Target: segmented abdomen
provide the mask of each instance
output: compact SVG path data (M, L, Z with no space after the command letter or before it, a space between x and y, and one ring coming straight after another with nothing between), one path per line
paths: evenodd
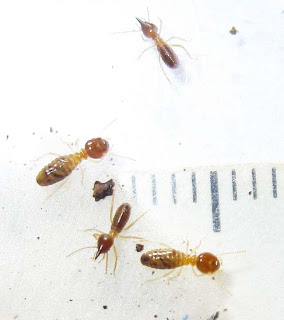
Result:
M160 54L162 59L167 66L171 68L177 68L179 65L179 60L173 49L162 39L161 38L155 41L157 41L157 48Z
M185 254L182 252L172 249L158 249L150 251L149 251L145 253L141 256L141 263L146 266L149 267L159 269L171 269L179 267L184 265L186 260L185 258Z
M62 156L57 158L50 163L41 170L38 174L36 179L38 184L41 186L48 186L58 182L62 180L71 174L71 173L82 160L82 158L77 159L79 158L76 154L69 154L71 155Z

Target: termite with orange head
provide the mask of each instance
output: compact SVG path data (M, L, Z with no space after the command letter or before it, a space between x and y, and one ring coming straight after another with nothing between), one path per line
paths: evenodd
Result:
M210 275L214 274L218 272L222 264L221 258L209 252L204 252L197 255L195 250L201 245L199 244L197 248L193 249L192 253L182 252L171 248L163 249L157 249L149 251L145 253L141 256L141 263L145 266L152 268L159 269L167 269L171 270L160 278L166 277L170 274L177 268L189 265L191 265L193 271L196 276L206 275ZM241 253L245 251L236 251L238 252L223 253L226 254L230 254ZM177 277L181 274L182 268L178 271ZM198 270L199 274L194 270L196 269Z
M58 157L51 162L41 170L38 174L36 178L37 183L41 186L48 186L61 181L71 174L78 165L85 159L89 157L93 159L101 159L105 155L106 155L109 149L109 143L105 139L99 138L95 138L87 141L83 149L76 153Z

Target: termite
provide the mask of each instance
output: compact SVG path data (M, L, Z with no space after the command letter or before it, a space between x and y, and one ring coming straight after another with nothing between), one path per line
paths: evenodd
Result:
M148 22L140 20L142 19L136 18L139 23L140 23L142 32L143 32L144 36L153 40L154 41L160 56L166 65L170 68L177 68L179 65L179 60L173 49L171 48L169 44L160 37L160 33L158 32L158 28L155 24Z
M171 248L163 249L158 249L152 250L142 254L141 259L141 263L146 266L151 268L160 269L170 269L170 271L161 277L148 281L151 281L165 277L172 273L175 269L184 266L191 265L193 271L196 276L209 275L216 274L222 264L221 258L209 252L204 252L197 255L196 252L197 248L201 245L201 241L198 246L192 250L193 253L189 254L187 253L188 249L188 241L186 253L181 251L176 250ZM242 253L246 251L238 251L234 252L224 253L221 255L230 254ZM180 276L182 269L182 267L178 273L176 277ZM195 270L195 267L199 271L199 275Z
M141 256L141 263L146 266L151 268L160 269L173 269L184 266L189 265L196 268L203 274L212 274L218 271L221 265L221 261L218 257L211 253L207 252L202 253L198 255L194 254L189 254L173 249L154 249L156 250L149 251L145 253Z
M74 169L85 159L89 157L93 159L101 159L108 152L109 148L109 143L105 140L101 138L95 138L87 141L84 148L77 152L76 153L58 157L51 162L41 170L38 174L36 178L37 183L41 186L48 186L56 183L64 179L71 174Z
M114 275L117 267L118 256L116 247L114 243L116 237L127 239L145 240L140 237L126 236L121 236L120 233L131 228L137 221L143 217L145 213L144 213L131 223L125 228L131 214L131 205L128 203L124 203L119 206L113 218L114 194L113 194L111 207L110 214L111 228L108 233L95 229L87 229L83 231L94 231L92 230L98 231L92 235L97 239L97 246L92 246L81 248L73 252L66 257L68 257L79 251L89 248L97 248L97 252L94 254L93 258L94 260L98 259L101 254L103 254L103 260L106 255L106 268L105 272L107 275L108 261L108 252L112 247L114 252L115 258L115 262L113 272Z
M163 40L160 36L162 25L162 20L160 26L160 31L155 24L136 18L139 23L141 27L141 31L145 37L154 41L155 45L144 50L139 57L140 58L144 52L153 47L156 47L159 53L159 60L160 66L167 80L171 83L163 67L161 62L161 58L166 65L171 69L176 69L180 66L180 62L178 57L172 48L173 47L179 47L183 49L190 58L192 58L189 53L182 45L176 44L168 44L168 41L175 38L180 40L187 41L177 37L170 37L167 41ZM149 11L148 14L149 16Z

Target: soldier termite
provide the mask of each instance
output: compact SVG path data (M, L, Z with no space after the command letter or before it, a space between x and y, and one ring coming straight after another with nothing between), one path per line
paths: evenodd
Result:
M159 60L160 66L165 76L170 83L171 82L166 74L161 62L161 58L168 67L172 69L176 69L180 66L180 62L178 57L174 51L171 47L181 47L191 59L189 52L181 45L177 44L168 44L169 41L173 39L179 39L185 41L187 40L176 37L170 37L167 41L163 40L160 36L162 25L162 21L160 24L160 31L155 24L136 18L140 24L142 33L145 37L154 41L155 45L148 48L143 51L139 57L140 58L144 52L153 47L156 47L159 53Z
M101 138L94 138L86 142L85 147L76 153L58 157L51 162L41 170L38 174L36 178L37 183L41 186L48 186L61 181L71 174L74 169L85 159L89 157L93 159L100 159L108 152L109 148L109 143L105 140Z
M124 230L129 230L137 221L143 217L145 213L144 213L131 223L125 228L131 214L131 205L127 203L121 204L116 211L116 212L113 218L114 194L113 194L111 207L110 212L111 229L108 233L95 229L87 229L83 231L94 231L92 230L98 231L92 235L97 239L97 246L90 246L78 249L67 256L68 257L79 251L90 248L97 248L97 252L94 254L93 259L96 260L103 253L103 260L106 255L106 273L107 275L108 261L108 252L112 247L115 255L115 262L113 272L115 274L118 258L117 250L114 242L115 238L119 237L125 239L130 239L145 240L141 237L125 236L121 236L120 233Z

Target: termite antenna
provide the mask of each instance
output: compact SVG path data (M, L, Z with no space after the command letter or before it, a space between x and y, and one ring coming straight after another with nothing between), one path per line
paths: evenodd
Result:
M110 153L108 154L116 157L122 158L133 161L137 161L135 159L128 157L120 155L114 153Z
M66 256L67 258L80 251L85 250L83 249L97 248L96 246L88 246L86 247L85 247L78 249L71 253Z
M218 256L228 255L233 254L245 253L246 251L247 250L243 250L239 251L229 252L218 254Z

